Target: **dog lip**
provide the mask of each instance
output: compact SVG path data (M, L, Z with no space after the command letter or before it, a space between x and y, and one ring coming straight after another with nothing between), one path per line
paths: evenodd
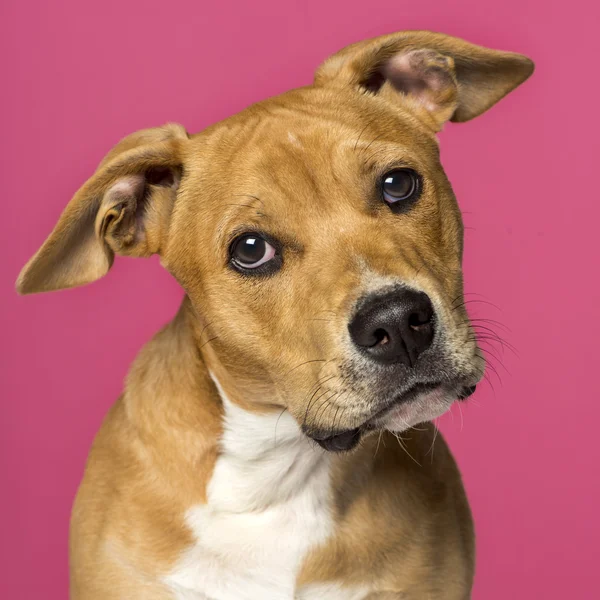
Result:
M375 428L376 422L400 404L411 402L421 395L443 387L443 382L423 382L415 384L400 394L396 395L392 400L368 419L358 428L340 431L336 433L325 430L312 431L305 428L304 433L311 439L316 442L324 449L330 452L343 452L351 450L358 444L363 432ZM457 396L458 400L464 400L474 393L476 385L462 387Z
M359 443L361 435L361 430L357 428L355 429L347 430L336 433L320 431L312 432L305 432L307 436L315 441L324 449L330 452L343 452L351 450Z
M429 382L427 383L419 383L415 384L400 394L396 396L380 410L373 415L364 423L362 427L368 429L389 412L391 411L400 404L407 403L413 400L418 396L442 387L442 382Z

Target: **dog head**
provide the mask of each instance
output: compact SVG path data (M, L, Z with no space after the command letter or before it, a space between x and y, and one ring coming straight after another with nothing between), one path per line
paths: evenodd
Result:
M286 407L308 435L330 450L348 450L356 444L364 431L384 428L399 431L442 414L454 400L470 395L485 369L464 307L461 268L463 228L456 200L440 163L436 134L447 121L468 121L486 110L530 76L534 65L521 55L485 49L448 36L425 32L402 32L351 45L327 60L317 71L314 84L262 102L192 137L178 124L135 133L119 143L70 202L51 235L21 273L16 287L24 294L88 284L107 273L115 254L142 256L159 253L163 264L183 286L197 314L199 345L210 370L231 398L255 410Z

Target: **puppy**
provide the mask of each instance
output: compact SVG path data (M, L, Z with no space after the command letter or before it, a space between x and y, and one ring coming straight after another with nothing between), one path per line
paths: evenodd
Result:
M53 232L23 270L16 285L23 294L80 286L106 275L116 254L141 257L156 254L187 293L177 316L144 347L130 370L124 392L107 416L94 443L73 509L70 540L72 599L288 600L469 599L474 569L473 525L460 476L448 449L429 421L472 393L485 368L462 299L463 228L457 203L439 160L436 134L447 121L463 122L478 116L526 79L534 67L525 56L486 49L449 36L417 31L396 33L351 45L331 57L317 70L314 83L252 106L192 137L175 124L134 133L117 144L67 206Z

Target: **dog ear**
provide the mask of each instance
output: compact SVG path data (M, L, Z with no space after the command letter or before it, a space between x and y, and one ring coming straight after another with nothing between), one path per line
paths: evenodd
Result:
M135 256L147 256L161 251L168 227L171 211L183 169L182 154L188 136L182 126L169 124L162 127L140 131L123 139L101 162L96 172L77 192L65 209L49 237L20 273L16 286L19 293L26 294L69 288L92 282L106 274L111 267L115 254Z
M378 37L348 46L325 61L316 72L315 85L351 86L376 95L395 105L402 101L425 119L435 131L439 131L446 121L464 122L480 115L528 78L534 70L533 62L523 55L484 48L447 35L423 31L408 31Z

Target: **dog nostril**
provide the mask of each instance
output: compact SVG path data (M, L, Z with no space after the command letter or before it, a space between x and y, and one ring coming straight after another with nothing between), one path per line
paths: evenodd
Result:
M383 346L390 343L390 338L388 333L383 329L378 329L374 331L375 342L372 347Z
M432 313L428 313L424 311L414 312L409 315L408 322L409 327L413 330L418 332L423 330L427 328L431 323L432 317Z

